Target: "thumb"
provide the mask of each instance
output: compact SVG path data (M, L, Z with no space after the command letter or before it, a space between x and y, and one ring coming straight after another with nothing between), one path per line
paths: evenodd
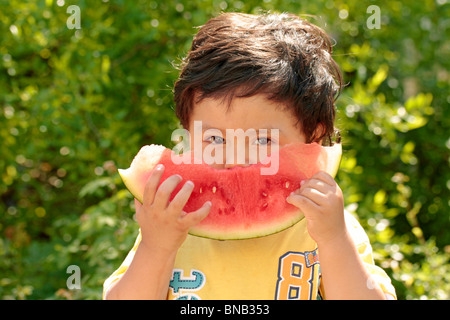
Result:
M134 202L135 206L135 210L136 212L140 210L139 209L143 206L142 205L135 197Z

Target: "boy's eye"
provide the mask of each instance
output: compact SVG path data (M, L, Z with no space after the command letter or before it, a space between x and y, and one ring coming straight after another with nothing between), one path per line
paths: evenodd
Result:
M257 144L262 145L266 145L270 143L271 139L266 137L260 137L262 138L258 138L256 141Z
M211 136L205 140L208 141L214 144L224 144L224 139L222 137L218 136Z

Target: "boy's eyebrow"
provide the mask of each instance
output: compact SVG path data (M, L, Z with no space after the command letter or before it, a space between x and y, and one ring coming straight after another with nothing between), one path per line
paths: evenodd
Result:
M268 130L267 133L270 133L270 130L275 129L273 130L278 130L281 135L283 132L283 130L277 127L275 127L271 125L266 125L268 126L261 126L261 127L257 129L253 128L254 129L257 131L262 130ZM212 126L208 124L203 122L202 124L202 128L203 130L214 129L221 130L219 131L225 132L227 128L221 128L214 126ZM245 129L244 131L246 131Z

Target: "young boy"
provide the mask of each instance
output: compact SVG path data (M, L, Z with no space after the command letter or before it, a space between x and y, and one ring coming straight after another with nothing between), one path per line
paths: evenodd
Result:
M345 211L342 192L332 176L320 171L285 200L298 207L305 217L292 227L276 234L254 239L218 241L188 235L188 230L207 216L211 207L210 201L196 211L186 214L182 210L193 189L193 183L188 180L170 203L169 196L183 178L176 175L169 177L158 187L164 168L159 166L151 176L145 188L143 206L136 201L137 219L141 231L133 248L119 269L104 282L104 295L106 299L374 299L395 298L395 291L384 271L374 265L368 237L355 219ZM329 38L320 28L296 16L288 14L270 14L254 15L234 13L224 13L212 19L199 29L175 86L176 113L184 127L193 133L193 121L202 121L203 130L208 130L208 135L203 138L202 147L224 148L226 144L226 129L255 129L259 134L248 143L281 147L296 142L329 142L334 132L335 101L341 89L341 75L337 65L331 56L332 48ZM216 166L225 170L237 164L234 158ZM279 130L276 137L272 137L269 130L274 128Z

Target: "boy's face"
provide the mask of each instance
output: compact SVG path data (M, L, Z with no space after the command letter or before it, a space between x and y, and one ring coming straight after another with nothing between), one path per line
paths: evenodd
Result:
M230 168L236 165L244 166L264 160L263 147L269 155L276 148L295 142L307 142L305 137L291 112L273 101L269 100L261 93L250 97L240 98L234 98L228 109L228 99L218 99L206 98L194 105L188 128L191 136L191 147L194 151L201 144L202 155L209 154L223 158L222 164L215 163L211 165L219 169ZM201 132L201 138L197 135Z

